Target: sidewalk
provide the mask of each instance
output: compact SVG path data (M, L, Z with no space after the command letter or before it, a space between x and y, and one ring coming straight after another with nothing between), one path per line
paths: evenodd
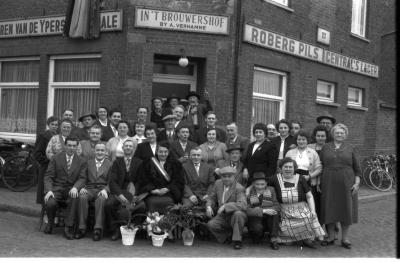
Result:
M27 216L40 217L41 206L36 203L36 187L34 187L29 190L25 192L14 192L2 186L0 189L0 211L6 211L21 214ZM387 192L382 192L375 190L369 188L364 186L360 187L359 197L360 205L364 202L369 199L381 198L386 196L396 194L396 190L392 189L391 191Z

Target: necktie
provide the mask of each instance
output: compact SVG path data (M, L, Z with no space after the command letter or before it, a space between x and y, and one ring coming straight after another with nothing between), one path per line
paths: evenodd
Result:
M128 172L130 168L131 158L125 158L126 168L126 169Z
M72 163L72 157L71 156L67 156L67 170L69 174L70 172L70 171Z
M222 204L225 203L225 195L229 188L230 187L224 186L224 189L222 197Z
M199 164L195 164L195 168L198 176L199 174L199 170L200 164L198 163Z
M101 166L101 162L100 161L96 161L96 168L98 173L99 171L99 170Z

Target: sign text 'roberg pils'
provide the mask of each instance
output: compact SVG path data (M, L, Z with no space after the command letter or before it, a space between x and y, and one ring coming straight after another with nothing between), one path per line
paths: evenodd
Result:
M0 21L0 38L10 38L21 37L34 36L57 35L62 34L65 21L65 16L47 16L45 17L39 17L26 19L16 20ZM101 12L100 17L100 29L102 32L107 31L115 31L122 30L122 13L121 9L116 11L107 11Z
M226 16L222 16L207 14L201 14L182 12L143 8L137 7L135 14L135 27L152 28L156 29L180 31L215 34L229 34L229 18Z
M266 48L271 49L318 62L368 76L377 78L379 73L379 67L376 65L330 51L323 48L319 47L284 36L252 25L246 24L245 26L244 41L256 45Z

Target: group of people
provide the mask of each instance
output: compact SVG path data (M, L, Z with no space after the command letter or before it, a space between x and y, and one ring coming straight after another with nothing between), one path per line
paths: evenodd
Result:
M43 205L49 220L44 231L47 235L52 233L57 209L62 206L67 206L64 233L67 239L79 239L86 235L89 203L94 202L95 216L93 240L100 240L105 233L110 233L112 241L120 237L119 227L129 215L124 207L141 196L132 213L160 212L166 213L169 206L180 203L186 206L202 205L208 218L207 227L219 242L233 243L235 250L242 247L243 230L246 226L254 243L261 243L266 232L269 236L271 249L278 250L281 243L299 243L307 247L316 248L316 240L323 246L334 245L340 223L342 235L341 246L350 250L349 226L357 221L357 196L360 180L360 169L357 155L352 147L345 142L349 130L344 124L336 123L336 119L327 113L317 117L318 124L310 136L300 122L282 119L275 124L255 123L252 128L254 141L238 134L238 127L234 122L222 127L217 127L217 117L209 102L200 103L200 95L191 91L182 104L177 96L171 96L165 103L158 97L152 99L152 107L149 122L147 107L137 108L137 120L133 122L124 121L121 110L109 110L105 107L98 107L96 114L88 113L79 117L80 127L73 124L73 110L65 110L61 120L50 116L47 121L48 129L36 139L35 156L40 165L40 172L37 202Z

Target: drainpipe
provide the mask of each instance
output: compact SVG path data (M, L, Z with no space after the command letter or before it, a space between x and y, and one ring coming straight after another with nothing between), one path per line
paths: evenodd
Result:
M232 118L236 123L238 112L237 114L238 108L238 83L239 61L239 56L242 34L242 5L241 0L236 0L235 7L236 7L235 14L236 26L234 43L235 45L233 56L234 61L233 62L234 66L233 85L233 106L234 104Z

